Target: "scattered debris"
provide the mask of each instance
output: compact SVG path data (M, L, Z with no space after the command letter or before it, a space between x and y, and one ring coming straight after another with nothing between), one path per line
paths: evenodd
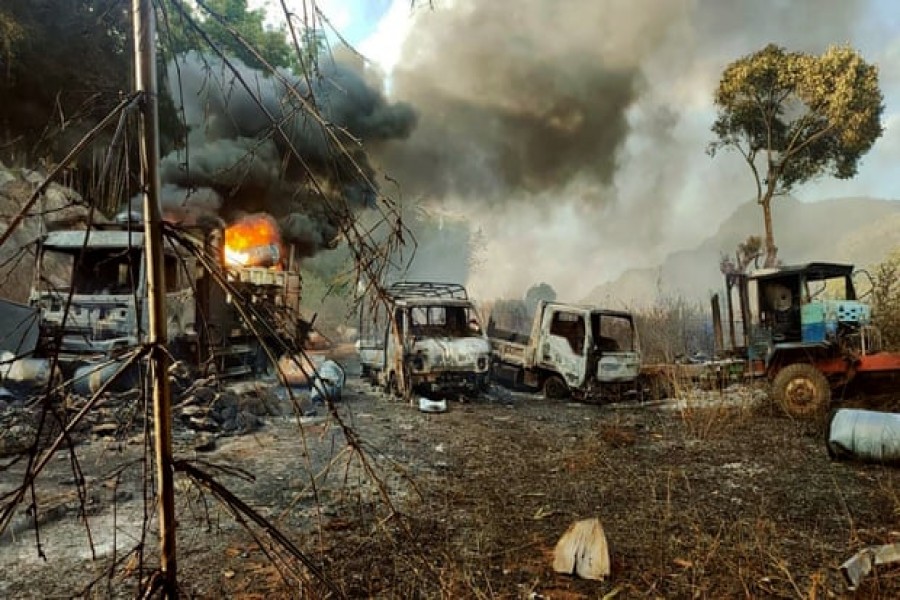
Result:
M572 524L559 540L554 551L553 570L559 573L572 574L584 579L602 580L611 574L609 551L606 536L598 518L580 520Z
M447 411L447 403L445 399L433 400L423 396L419 398L419 409L421 412L432 413L441 413Z
M310 387L310 399L313 404L323 404L325 398L329 398L334 401L340 400L345 381L345 373L343 368L336 362L332 360L325 360L317 369Z
M874 566L900 562L900 542L890 544L866 547L842 564L840 568L851 591L855 590L859 584L861 579L871 572Z

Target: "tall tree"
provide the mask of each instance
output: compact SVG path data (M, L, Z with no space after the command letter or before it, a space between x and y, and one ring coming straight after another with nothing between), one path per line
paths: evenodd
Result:
M717 138L708 147L712 156L720 149L738 150L752 172L756 184L757 200L763 211L765 231L765 266L777 265L777 253L772 224L771 202L776 196L785 195L795 187L823 174L846 180L856 175L859 161L882 133L883 98L879 85L877 68L865 62L855 50L846 46L832 47L819 56L795 52L770 44L758 52L742 57L726 67L713 97L719 113L711 129Z
M127 4L92 0L4 0L0 17L0 42L3 46L4 71L0 79L0 145L4 159L30 164L41 158L55 159L71 146L94 123L120 101L122 92L128 89L131 66L128 36L130 31Z
M0 9L0 73L4 74L8 78L11 73L13 55L16 44L20 42L23 36L23 30L12 14L4 10Z
M107 0L1 0L0 5L0 161L34 165L41 159L57 161L83 134L119 102L122 92L131 88L132 58L130 48L130 3ZM206 0L190 3L179 0L166 0L158 4L160 39L165 56L190 50L208 51L207 44L173 6L177 2L226 55L239 58L252 67L262 66L255 57L228 29L233 29L270 64L287 68L299 61L283 30L266 26L264 11L248 9L246 0ZM177 116L166 94L161 101L161 118L165 143L178 134ZM92 165L92 159L86 154L80 165L85 173ZM227 22L227 27L212 15L213 11Z

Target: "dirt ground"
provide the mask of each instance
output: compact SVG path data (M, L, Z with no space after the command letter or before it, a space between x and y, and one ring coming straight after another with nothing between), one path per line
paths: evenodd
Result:
M450 402L448 413L428 414L379 393L352 375L337 410L353 433L348 434L323 410L311 418L271 417L255 434L199 441L193 432L178 431L175 455L210 473L277 528L342 595L354 598L763 598L900 598L900 565L882 568L865 579L857 592L849 592L837 567L864 546L900 541L900 469L876 465L828 460L822 423L796 422L777 414L759 393L693 393L679 403L590 405L553 401L500 388L471 402ZM76 448L85 483L83 494L89 528L79 514L79 489L68 451L53 459L36 484L41 559L31 518L20 509L0 543L0 598L135 597L144 575L157 564L156 510L145 501L143 460L146 450L140 430L82 441ZM338 596L272 542L273 536L245 516L238 520L214 496L177 473L178 572L183 598L313 598ZM551 554L557 539L574 520L598 516L612 547L613 574L606 582L585 581L551 571ZM21 483L22 462L0 470L0 495ZM128 553L144 541L144 554ZM253 480L240 477L236 468L253 475Z

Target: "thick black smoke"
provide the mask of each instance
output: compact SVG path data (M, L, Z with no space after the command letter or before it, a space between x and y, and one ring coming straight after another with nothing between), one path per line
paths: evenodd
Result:
M359 210L373 204L376 193L372 168L364 151L364 144L408 137L415 125L417 116L407 103L388 103L377 86L366 82L359 66L323 57L316 72L308 80L282 72L283 80L252 69L235 59L229 61L234 70L217 57L189 53L168 67L168 88L177 108L181 106L188 131L185 146L163 158L160 175L167 186L163 206L168 213L206 212L212 207L227 221L247 212L268 212L278 220L284 240L295 244L305 256L336 243L341 226Z
M800 51L820 53L830 44L861 44L856 27L872 0L565 0L435 0L433 9L418 11L391 78L394 98L411 103L419 112L419 123L408 140L383 144L377 158L400 183L407 195L464 215L484 231L486 262L469 282L479 296L519 295L537 281L549 281L564 298L578 299L597 282L618 275L624 268L655 265L670 251L699 244L739 205L753 196L754 188L745 166L726 157L711 160L705 152L715 114L711 98L725 65L772 42Z

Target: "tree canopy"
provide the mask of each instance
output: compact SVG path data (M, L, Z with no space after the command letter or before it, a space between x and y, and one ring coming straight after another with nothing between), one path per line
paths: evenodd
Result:
M297 68L296 50L288 43L287 33L283 28L266 26L264 9L249 9L246 0L202 0L196 3L198 8L193 11L183 3L181 5L196 24L200 25L207 39L226 55L240 59L245 64L256 69L263 69L264 65L255 53L262 57L272 67ZM160 28L164 45L171 53L182 54L192 50L202 52L208 51L208 45L205 39L198 34L181 12L169 9L164 23ZM249 50L231 31L238 33L255 52Z
M20 164L33 164L40 159L57 160L92 126L120 101L122 93L131 87L132 61L129 4L104 0L4 0L0 9L0 159ZM204 0L194 3L195 9L180 0L167 0L158 4L159 34L165 57L192 50L209 51L207 39L225 55L238 58L250 66L260 68L260 61L232 34L233 29L270 64L277 67L292 67L298 63L296 53L284 30L267 26L263 10L249 10L246 0ZM162 114L162 124L171 128L176 119L172 114ZM186 18L197 22L207 37L199 36ZM301 30L301 47L310 37ZM214 15L221 17L229 24L226 28ZM161 106L162 111L172 111L171 107Z
M4 0L0 19L0 44L3 48L3 68L0 74L0 142L5 160L28 163L43 158L53 158L73 144L91 126L120 101L120 93L128 89L131 60L128 51L128 11L118 3L103 3L92 0Z
M718 115L711 129L717 138L708 146L711 155L722 149L738 150L749 167L756 183L757 199L764 212L766 267L777 263L777 249L772 228L771 201L774 197L788 193L796 186L822 175L845 179L856 176L861 157L869 151L882 132L883 97L879 85L877 67L865 62L858 52L847 46L831 47L819 56L789 51L771 43L761 50L736 60L725 68L714 96Z

